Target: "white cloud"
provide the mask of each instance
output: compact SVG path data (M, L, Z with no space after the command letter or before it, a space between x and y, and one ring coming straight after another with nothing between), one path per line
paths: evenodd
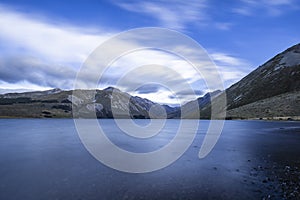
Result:
M31 82L25 81L21 81L16 84L13 84L2 81L0 81L0 94L14 92L22 92L35 91L39 91L53 89L50 87L38 86L38 85L30 83Z
M61 24L55 25L48 22L41 21L29 15L22 14L3 6L0 5L0 39L2 43L7 43L11 46L15 46L15 49L22 49L29 53L31 53L52 62L75 62L79 63L83 62L87 55L100 43L109 37L112 33L104 33L99 30L99 34L91 34L87 32L90 30L82 29L66 24Z
M256 15L259 13L263 13L262 14L266 13L270 16L278 16L287 12L291 10L299 9L299 6L296 6L296 0L264 0L260 1L252 0L242 0L240 1L241 3L239 7L237 7L233 8L233 12L243 15L247 16Z
M219 22L217 23L215 23L216 28L222 30L226 30L224 31L230 30L233 25L232 23L224 22L223 23Z
M201 69L200 73L189 63L185 60L172 54L153 50L141 50L132 52L115 61L105 73L103 76L101 88L111 85L115 85L120 78L124 79L118 88L135 95L146 97L153 101L158 102L167 101L163 97L171 96L169 92L163 89L145 94L139 94L131 89L139 86L153 84L170 83L171 88L164 84L163 86L177 94L186 89L184 83L190 86L194 91L198 90L202 90L205 92L210 92L219 88L208 88L205 81L216 82L225 81L225 87L227 87L239 80L248 74L250 64L244 60L228 54L212 51L209 55L216 65L217 69L220 73L221 79L216 79L217 76L211 65L208 61L198 62L197 64ZM179 101L184 102L195 99L195 95L177 95L178 99L172 99L168 98L168 103L173 104L178 104ZM184 51L195 57L199 57L198 52L182 47Z
M209 54L217 66L224 81L226 86L227 87L236 82L245 76L249 73L250 73L251 65L248 61L239 58L228 54L214 51L210 51L211 53Z
M241 7L237 8L233 8L232 10L233 12L241 15L250 16L252 15L252 11L248 8L244 7Z
M80 67L82 63L93 50L102 42L111 36L113 33L103 31L99 29L89 28L80 28L69 24L59 23L53 23L44 17L40 17L32 14L25 14L6 6L0 5L0 68L0 88L5 88L13 90L20 89L33 90L54 87L59 87L65 89L72 87L76 72Z
M157 1L151 1L147 2L143 1L133 1L125 3L121 1L115 1L114 3L118 6L126 10L133 12L142 13L147 15L153 18L158 20L160 26L180 30L185 30L186 26L191 25L196 25L200 26L202 25L206 25L208 16L205 12L205 8L207 7L207 0L192 0L186 1L176 0L171 2L169 1L159 0Z
M262 1L268 5L278 5L276 6L285 5L292 5L294 4L294 0L273 0L271 1L267 0Z
M245 61L242 60L230 55L223 53L217 52L213 52L211 53L210 54L211 58L216 62L219 62L227 64L225 65L234 66L243 66L245 65Z
M76 73L83 62L87 57L96 47L115 33L105 32L105 28L89 30L66 24L54 24L44 20L37 19L30 15L23 14L0 5L0 50L1 54L0 59L0 90L8 89L13 90L33 90L48 89L51 87L59 87L65 89L71 89ZM134 76L138 78L128 79L121 89L125 90L136 83L136 85L163 80L173 84L176 92L184 91L183 82L191 84L194 89L207 91L204 84L195 84L203 80L199 73L182 58L160 51L149 50L147 51L137 51L124 56L115 62L107 72L105 83L111 85L115 84L118 79L138 66L144 65L155 64L170 67L168 68L180 74L180 77L171 73L166 69L160 68L160 70L136 71ZM191 3L182 8L182 12L189 12L179 17L176 10L180 2L176 2L164 12L166 8L160 8L155 4L150 3L146 5L147 12L157 15L160 20L165 23L170 23L178 27L184 27L189 23L195 21L203 6L201 2L193 6L196 2ZM244 69L237 66L247 66L246 62L233 56L219 52L211 51L211 56L218 66L224 81L234 82L244 76ZM185 46L176 46L177 41L170 37L164 36L157 42L162 46L170 47L194 60L198 60L207 56L204 52L200 53L193 48L189 48L189 43ZM135 35L130 39L116 41L105 53L109 56L118 51L129 49L136 49L140 47L137 41L143 40L143 37L149 37L149 34ZM168 98L171 94L164 90L160 90L156 93L151 93L139 95L160 102L164 101L171 104L177 104L179 100ZM196 64L200 67L205 78L211 81L215 78L215 73L211 69L211 64L204 59ZM98 78L97 66L94 65L87 69L82 80L88 85ZM130 6L126 9L137 9L129 4L125 4L122 6ZM192 97L181 95L184 101Z

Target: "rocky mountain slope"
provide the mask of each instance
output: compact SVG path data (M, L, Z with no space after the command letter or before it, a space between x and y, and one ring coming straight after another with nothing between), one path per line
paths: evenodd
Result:
M232 86L226 90L228 107L229 110L241 106L260 100L264 99L285 93L297 91L300 91L300 44L298 44L277 55L273 58L252 72L240 81Z
M294 92L289 92L265 99L241 106L227 111L227 115L229 119L256 119L279 120L300 120L300 94L299 90Z
M210 110L206 108L210 107L211 100L222 94L222 91L218 90L215 91L210 93L206 93L203 97L199 97L199 98L193 101L191 101L183 105L182 108L185 112L186 113L182 113L182 117L180 114L178 110L176 117L189 118L210 118ZM197 112L201 111L201 113L200 114ZM205 114L204 112L205 109Z
M299 103L300 103L299 95L300 89L300 43L294 46L277 55L255 70L241 80L230 87L221 95L226 95L227 101L227 118L265 118L274 119L286 116L293 119L297 119L300 115ZM201 112L205 114L204 116L209 117L210 105L209 103L206 107L202 108ZM220 100L216 97L213 101L217 103Z
M91 118L95 117L100 118L159 118L166 117L170 113L175 112L178 108L173 108L166 105L162 106L149 100L134 96L132 96L115 88L110 87L103 90L85 90L63 91L59 89L55 89L46 91L18 93L12 93L0 95L0 117L16 117L53 118L67 118L76 117ZM156 108L156 112L150 112L151 108Z

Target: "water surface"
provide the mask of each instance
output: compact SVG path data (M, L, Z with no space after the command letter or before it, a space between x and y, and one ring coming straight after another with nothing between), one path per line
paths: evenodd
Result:
M201 121L194 142L180 159L171 165L161 170L144 174L133 174L116 171L100 163L85 149L78 136L73 120L69 119L0 119L0 199L139 199L260 199L268 196L277 199L283 198L285 196L291 197L292 190L297 195L297 181L300 176L299 172L300 166L300 122L237 121L226 121L221 137L212 152L205 159L199 159L198 154L202 141L210 121ZM174 137L179 125L180 120L168 120L164 128L159 134L148 139L135 139L123 133L111 119L100 120L101 126L113 143L126 150L136 152L146 152L156 150L163 147ZM144 120L135 120L138 124L146 126L148 122ZM281 185L288 179L289 188L285 188Z

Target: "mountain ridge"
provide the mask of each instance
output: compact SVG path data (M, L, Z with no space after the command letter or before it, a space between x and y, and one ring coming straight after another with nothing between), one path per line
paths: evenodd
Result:
M269 102L268 111L263 107L257 107L257 110L263 110L258 112L254 112L245 116L243 112L231 111L232 110L250 104L284 94L281 99L276 100L282 102L291 107L296 106L285 98L291 94L295 93L294 95L295 101L300 103L300 100L297 94L300 92L300 43L299 43L278 54L254 70L242 79L225 90L223 95L226 95L227 103L227 107L222 109L227 111L227 118L232 119L241 119L246 118L257 119L266 118L271 119L273 118L267 114L273 110L271 109L277 110L271 105L275 102ZM273 119L281 118L283 119L284 115L289 115L291 119L299 119L300 113L299 107L295 107L295 112L286 113L284 114L283 110L280 112L274 112ZM210 113L210 105L208 105L199 112L205 113L207 118L211 117L206 113ZM215 97L214 101L217 102L221 100ZM284 107L283 103L277 104ZM264 105L267 105L266 101Z
M56 88L51 90L19 93L9 93L0 95L0 117L38 117L45 118L53 117L58 118L84 117L88 118L92 117L103 118L197 118L211 118L211 105L217 105L226 96L227 103L225 107L220 106L218 109L220 113L227 111L227 119L275 119L279 118L284 119L299 119L300 113L300 76L300 44L296 44L275 56L224 91L215 91L207 94L195 100L188 102L180 107L171 107L167 105L162 105L137 96L133 96L114 87L109 87L102 90L72 90L66 91ZM184 109L184 113L180 112Z

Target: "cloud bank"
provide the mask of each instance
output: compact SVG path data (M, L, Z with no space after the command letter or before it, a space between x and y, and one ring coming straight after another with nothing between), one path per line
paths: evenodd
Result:
M0 59L0 92L6 92L20 90L36 90L47 89L56 87L64 89L72 89L75 77L82 64L91 52L100 44L118 32L106 32L106 27L94 28L78 27L68 24L64 24L54 23L50 20L40 19L35 16L22 13L18 11L4 6L0 4L0 50L1 54ZM190 97L180 85L182 78L194 88L195 93L199 96L207 91L203 77L199 76L195 70L180 58L162 51L148 50L146 51L136 51L124 56L110 66L102 80L101 87L109 86L110 85L114 86L119 78L142 65L157 64L168 67L180 73L182 77L171 76L169 72L164 70L147 72L142 70L136 71L132 78L127 78L126 84L122 85L123 90L155 101L173 104L177 104L176 98L188 101ZM232 83L246 75L245 69L249 64L243 60L225 53L211 50L209 54L220 70L223 79L227 85ZM172 20L172 6L171 11L165 16L159 15L160 19L165 23L172 24L176 26L181 27L194 20L196 16L191 15L185 17L180 21ZM178 88L175 95L162 86L153 86L153 80L164 79L169 81ZM89 85L89 81L93 82L97 72L97 66L92 66L91 70L87 73L83 80ZM146 10L162 13L154 4L143 5ZM119 48L123 45L136 46L134 39L131 41L125 41L112 48ZM188 52L194 56L200 56L192 49L180 49ZM135 85L145 85L140 87L135 91L130 90ZM119 5L127 8L131 9L130 5ZM205 70L205 63L200 63ZM199 8L195 7L194 9L202 9L202 4Z

